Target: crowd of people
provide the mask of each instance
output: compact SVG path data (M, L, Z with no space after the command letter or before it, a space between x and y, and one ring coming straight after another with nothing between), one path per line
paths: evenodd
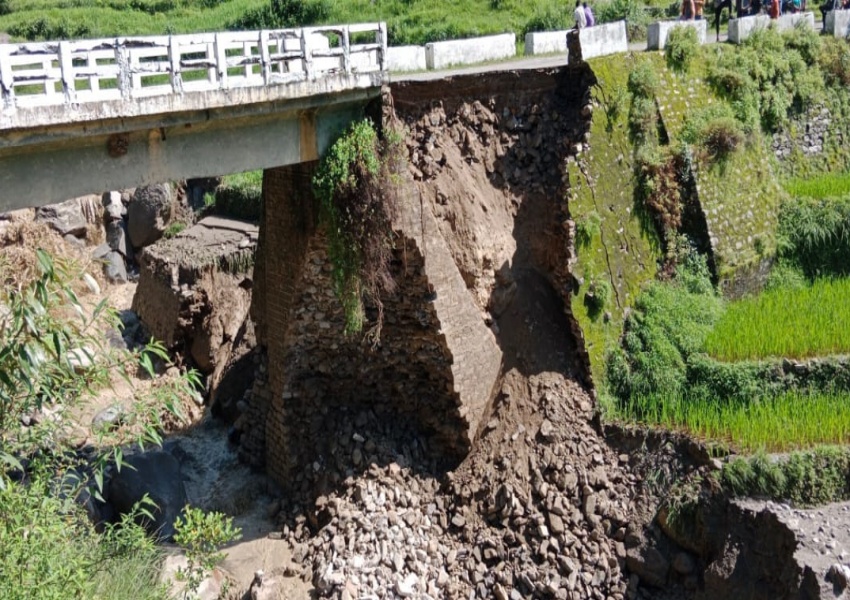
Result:
M766 12L772 19L776 19L783 14L793 14L806 10L806 0L748 0L746 4L743 0L735 0L735 14L737 18L758 15ZM591 27L596 24L594 15L591 8L585 0L576 0L574 15L576 29ZM704 18L704 12L705 0L681 0L680 13L680 20L700 20ZM729 18L732 18L732 0L711 0L713 5L716 37L718 42L722 14L724 9L728 10ZM819 8L824 21L828 12L834 10L850 10L850 0L825 0Z

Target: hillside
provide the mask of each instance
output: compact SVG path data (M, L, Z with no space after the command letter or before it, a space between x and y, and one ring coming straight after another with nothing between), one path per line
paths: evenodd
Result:
M299 26L304 25L384 21L388 23L390 43L394 45L414 44L514 31L520 43L527 31L564 29L572 25L571 9L553 0L474 0L458 3L447 0L355 0L348 2L335 0L145 0L0 0L0 32L7 31L13 39L32 40L157 34ZM602 0L594 7L602 22L627 17L633 24L645 26L649 19L648 14L636 0Z

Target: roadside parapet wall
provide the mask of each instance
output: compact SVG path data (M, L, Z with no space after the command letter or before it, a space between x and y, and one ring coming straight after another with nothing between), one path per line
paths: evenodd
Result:
M516 35L511 33L469 39L427 43L425 47L427 69L439 69L456 65L471 64L509 58L515 56L516 50Z
M814 13L810 12L783 15L773 21L768 15L749 16L730 20L728 27L728 38L730 42L740 44L758 30L767 28L772 26L781 31L790 30L804 23L813 29L815 24ZM843 27L845 35L850 21L850 11L838 11L837 12L847 12ZM829 32L829 18L830 12L827 16L827 29Z
M565 53L567 50L567 30L561 30L557 31L533 32L527 33L525 39L525 56L558 53Z
M583 60L617 53L624 53L628 51L628 41L625 21L617 21L615 22L584 28L579 31L579 38Z
M647 31L647 50L663 50L666 46L668 36L671 30L677 27L690 27L696 30L700 45L706 42L707 21L703 19L702 20L686 21L679 21L673 20L656 22L649 25Z
M416 71L427 70L426 53L424 46L408 45L406 46L388 47L387 60L388 69L395 72Z
M850 37L850 10L835 10L827 13L825 21L825 28L827 33L839 38L845 38Z

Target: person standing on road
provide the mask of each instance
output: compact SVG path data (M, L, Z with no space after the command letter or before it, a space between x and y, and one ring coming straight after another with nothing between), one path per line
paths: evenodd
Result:
M689 21L694 19L694 0L682 0L680 20L685 21Z
M723 9L726 8L729 10L730 16L730 20L732 11L731 0L714 0L715 31L716 29L716 41L719 42L719 32L722 13Z
M587 27L587 21L586 14L580 0L576 0L576 7L574 12L575 22L575 28L580 30L581 29Z

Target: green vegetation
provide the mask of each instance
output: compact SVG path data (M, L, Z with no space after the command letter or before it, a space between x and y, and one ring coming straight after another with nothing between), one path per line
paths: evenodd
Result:
M850 195L850 173L844 172L842 173L824 173L808 179L798 178L793 178L783 183L783 186L790 195L794 197L803 197L815 199L820 199L831 198Z
M820 41L818 35L812 30L799 29L784 35L770 28L754 32L740 47L733 49L723 49L709 70L709 81L718 93L730 101L737 117L748 129L755 129L759 124L767 131L774 131L787 123L789 117L802 114L824 96L825 86L822 74L819 69L809 67L817 58Z
M780 259L783 264L799 269L809 278L841 276L850 274L850 200L850 194L842 198L829 198L820 200L798 199L783 203L779 218Z
M624 323L622 346L612 350L607 356L607 378L609 390L620 399L667 397L677 398L685 395L688 382L687 365L689 357L700 350L704 340L722 313L724 303L713 291L705 259L691 251L670 282L653 282L638 297L631 313Z
M738 458L724 466L720 479L723 488L736 496L764 496L778 501L789 500L800 506L818 505L850 499L850 479L847 474L850 469L850 449L827 446L804 452L796 452L784 459L773 460L761 452L749 458Z
M197 508L187 506L180 517L174 522L175 532L174 541L184 548L188 567L179 569L177 573L178 580L185 582L186 586L184 597L188 599L196 596L202 582L225 558L224 553L218 551L220 547L241 537L241 529L233 527L233 519L221 513L215 512L205 513ZM227 596L227 586L223 585L221 596Z
M214 213L258 222L262 213L262 192L263 170L252 171L225 176L220 184L213 193L205 197L206 209Z
M103 600L118 598L137 598L141 600L166 600L167 592L158 582L159 567L162 557L161 552L129 515L117 526L108 526L103 534L98 534L81 507L73 499L75 494L80 492L78 483L69 483L66 489L58 489L48 473L39 471L27 485L6 480L0 492L0 597L9 600L64 600L70 598L89 598Z
M700 44L695 28L686 26L675 27L669 32L665 48L665 56L668 66L673 70L685 73L689 70L691 63L698 53Z
M163 238L168 239L174 237L186 229L187 226L185 222L179 221L173 221L168 225L163 233Z
M82 272L74 263L54 260L39 249L35 272L25 264L0 263L0 276L6 284L0 294L0 524L0 597L13 599L106 598L121 597L132 589L131 597L156 598L164 596L156 583L159 553L129 515L123 523L99 535L75 498L81 494L100 494L104 468L108 462L122 463L121 443L159 444L165 416L181 418L178 402L198 384L193 372L176 379L155 381L149 392L136 390L134 402L120 426L98 432L101 452L94 461L77 458L68 418L48 418L48 414L63 416L86 403L93 393L118 374L130 382L128 370L140 367L153 376L152 357L168 358L162 346L153 343L137 353L119 352L104 343L103 327L118 327L118 316L102 302L89 312L82 305L74 288Z
M754 358L777 357L799 358L849 352L850 348L850 279L835 280L818 280L813 285L798 289L778 288L731 304L705 341L705 350L711 355L722 360L731 361Z
M138 35L285 27L307 25L387 21L390 44L416 44L515 31L520 41L527 31L562 29L572 27L572 9L553 0L531 0L527 2L512 0L472 0L460 4L446 0L396 0L335 2L331 0L0 0L7 4L7 14L0 8L0 29L19 39L61 39L73 37L106 37L118 35ZM595 5L598 21L604 22L628 18L632 34L645 34L645 28L650 19L643 2L636 0L604 0Z
M116 350L105 342L104 330L121 327L117 314L102 301L90 311L77 295L95 283L75 262L51 258L46 252L18 248L0 259L0 278L5 282L0 295L0 550L0 597L11 600L63 600L67 598L167 600L169 589L158 581L162 553L138 523L138 517L150 517L150 501L142 501L119 521L98 531L83 507L103 492L105 467L111 463L121 468L124 448L131 444L141 448L160 444L167 423L184 420L180 407L200 384L194 371L175 377L156 378L154 360L170 365L165 348L153 341L138 351ZM214 549L237 533L223 516L190 511L180 523L181 542L187 547L189 588L216 558ZM97 446L84 455L78 452L80 434L73 429L80 412L97 391L113 381L120 376L131 388L132 405L126 406L120 423L97 430ZM151 383L136 387L130 374L141 369Z
M365 315L364 298L377 309L377 320L368 334L375 344L379 340L383 319L382 295L394 292L395 285L390 269L390 262L394 245L392 223L397 207L396 177L402 167L401 137L393 132L381 141L370 121L364 120L354 124L336 141L323 158L313 180L314 191L321 204L321 220L328 235L329 254L333 269L334 290L344 309L347 334L362 331Z
M822 444L842 444L850 442L850 409L846 393L832 393L824 392L804 393L794 391L752 402L740 401L725 402L713 397L704 397L693 394L678 396L666 394L631 398L623 405L618 405L612 416L629 421L636 420L650 425L683 430L699 438L727 444L741 451L763 450L777 452L806 448Z

